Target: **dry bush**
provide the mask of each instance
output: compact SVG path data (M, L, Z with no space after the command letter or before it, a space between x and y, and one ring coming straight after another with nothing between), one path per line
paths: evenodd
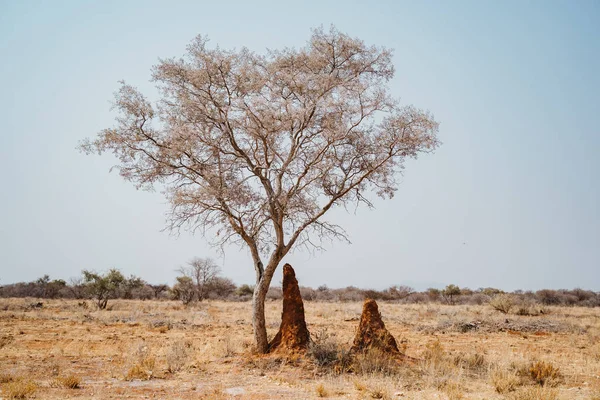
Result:
M497 393L504 394L515 391L518 387L522 385L522 381L515 371L500 367L496 367L491 369L489 374L491 382Z
M81 388L81 378L75 375L70 375L62 377L58 377L54 380L53 385L53 386L57 387L61 387L69 389L77 389Z
M135 380L133 379L150 380L154 375L156 361L155 357L151 353L150 348L144 344L140 344L134 353L134 364L130 368L125 376L125 380Z
M330 366L336 365L339 361L340 357L340 351L339 347L336 343L328 341L329 342L313 342L309 345L307 354L314 360L317 365L321 367Z
M339 373L347 371L350 367L352 361L349 352L340 346L325 329L313 333L313 339L308 348L307 354L310 356L319 367L333 367L335 372Z
M494 309L504 314L508 314L515 305L515 301L513 296L509 294L498 294L489 301L489 305Z
M554 388L543 387L539 386L529 386L518 390L511 394L508 398L511 400L558 400L558 390Z
M544 305L536 303L528 302L523 302L518 305L517 310L515 314L522 316L534 316L545 315L550 314L550 310Z
M530 363L532 364L529 367L529 373L532 380L538 384L542 386L555 386L559 383L561 379L561 375L560 370L549 362L539 361Z
M12 382L14 379L12 375L5 373L0 373L0 384L9 383L7 382Z
M467 354L463 353L459 353L454 356L454 364L461 368L475 373L479 373L484 372L487 368L488 364L485 359L484 355L480 353L473 353Z
M441 362L445 357L445 351L439 340L437 340L427 344L424 351L422 355L423 358L426 362L436 364Z
M448 383L460 376L461 372L461 368L456 365L454 358L446 354L445 350L439 341L437 340L427 344L422 354L422 361L420 364L420 369L426 381L426 384L439 390L443 390Z
M181 370L185 366L189 359L190 351L191 344L189 342L177 341L171 345L166 354L167 370L171 373L175 373Z
M15 378L10 381L3 384L2 387L2 392L3 396L7 399L25 399L33 396L37 389L37 384L31 380L20 378Z
M448 396L448 400L462 400L464 397L464 390L462 386L458 382L452 381L448 381L441 390Z
M149 380L153 378L154 372L156 362L154 357L148 357L143 359L131 367L125 376L125 380L131 381L136 379L145 380Z
M372 349L358 353L352 358L351 365L348 369L355 373L363 375L374 374L385 376L395 376L399 374L400 370L400 366L397 360L388 354L377 349Z

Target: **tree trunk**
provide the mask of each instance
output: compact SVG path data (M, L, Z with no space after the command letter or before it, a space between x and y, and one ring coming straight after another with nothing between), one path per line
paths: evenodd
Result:
M272 257L264 272L260 261L256 263L257 281L253 295L253 317L252 317L256 350L259 354L266 354L268 351L268 341L266 328L265 309L265 303L266 295L270 286L271 281L275 271L282 258Z
M252 322L253 320L254 339L256 347L256 351L261 354L264 354L268 352L268 341L266 328L265 311L265 302L266 296L269 286L265 284L264 275L255 287L253 297Z

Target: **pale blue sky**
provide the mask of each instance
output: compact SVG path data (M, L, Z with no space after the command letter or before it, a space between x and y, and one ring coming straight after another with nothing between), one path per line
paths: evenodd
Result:
M239 283L254 282L254 273L247 252L228 247L224 259L201 238L184 233L177 238L161 231L167 206L160 194L137 191L108 168L116 162L111 156L85 156L74 149L80 140L114 124L109 104L121 78L152 95L149 70L159 57L181 56L195 34L209 35L211 42L225 48L244 46L261 53L264 49L303 45L314 26L334 24L340 31L395 50L396 76L391 84L392 93L407 103L432 111L440 124L440 150L408 164L401 187L392 201L376 201L377 210L359 209L356 215L339 211L331 215L350 232L353 244L334 243L327 252L310 255L299 251L286 259L294 265L301 284L384 288L392 284L410 284L422 289L430 285L493 286L508 290L583 287L600 291L600 128L600 1L392 1L369 4L365 2L241 2L75 1L44 2L0 0L0 283L31 280L45 274L64 279L78 275L83 268L101 271L114 267L152 282L174 282L175 270L193 256L214 257L227 275Z

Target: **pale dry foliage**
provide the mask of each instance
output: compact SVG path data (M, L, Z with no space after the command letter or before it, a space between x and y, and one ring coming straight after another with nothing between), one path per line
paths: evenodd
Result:
M21 377L11 379L11 380L2 384L2 395L7 399L26 399L32 397L38 389L38 385L34 381Z
M250 251L256 273L254 319L255 341L259 351L266 352L267 340L264 319L264 301L274 273L283 257L296 245L320 248L324 239L348 239L343 228L323 218L331 208L364 205L371 206L371 193L384 198L393 196L406 160L434 150L439 144L437 138L438 124L429 113L399 103L389 92L387 84L394 74L391 50L366 44L332 28L329 32L319 29L314 30L306 46L257 54L245 48L230 51L209 47L206 38L198 36L189 46L186 58L162 59L153 70L153 79L160 90L160 99L154 104L132 86L123 83L116 95L115 106L119 112L115 127L101 131L95 140L85 141L80 147L87 152L111 152L120 160L116 167L124 178L143 188L161 185L170 204L169 228L177 231L183 227L203 232L212 229L210 237L216 246L231 242L240 244Z
M77 389L81 388L81 378L75 375L69 375L65 376L60 376L55 378L53 387L63 387L69 389Z
M495 389L498 393L503 394L509 393L515 391L518 387L522 385L522 380L515 371L510 369L505 366L497 366L490 370L490 379Z
M137 301L115 300L111 311L81 310L76 301L47 300L40 311L20 306L31 303L31 299L0 299L0 324L0 335L15 337L0 352L0 397L8 398L7 392L27 387L26 381L35 382L36 391L28 395L51 400L70 398L94 399L159 397L173 399L270 399L274 398L329 399L516 399L565 399L586 400L598 398L600 383L597 373L599 369L600 309L553 307L550 316L537 317L510 315L510 319L486 306L407 305L380 303L379 307L386 326L409 356L417 359L412 363L397 363L373 351L349 357L348 352L354 337L362 307L360 302L334 303L305 302L306 319L316 342L306 355L258 355L253 352L251 320L247 312L252 304L208 301L188 308L176 301ZM277 331L281 315L281 301L266 302L267 327L271 336ZM511 330L480 328L463 332L459 327L471 321L481 322L478 326L510 326ZM57 381L72 376L86 383L73 391ZM160 331L164 320L172 329ZM542 326L551 331L534 331ZM521 327L524 331L514 332L514 327Z
M513 297L509 294L498 294L489 301L489 305L496 310L501 312L504 314L508 314L515 305L515 301Z

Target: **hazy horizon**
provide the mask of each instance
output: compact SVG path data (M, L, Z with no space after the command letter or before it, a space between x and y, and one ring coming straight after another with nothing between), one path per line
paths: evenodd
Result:
M486 3L474 1L383 2L369 6L348 1L342 9L327 1L288 5L271 2L230 2L225 12L218 4L142 2L0 2L0 115L4 123L0 132L0 166L3 189L0 198L0 284L34 280L46 274L61 280L80 275L82 269L105 271L113 267L155 283L173 283L177 269L195 256L215 258L225 276L240 284L254 284L254 270L248 252L229 246L223 254L209 246L203 237L183 231L178 237L163 231L168 204L160 192L138 191L109 168L117 162L111 154L86 156L75 149L80 141L114 125L113 94L122 79L156 100L149 73L159 58L180 57L196 34L208 35L211 45L226 49L246 47L256 52L304 45L313 27L335 25L338 30L367 43L394 49L395 78L390 82L391 93L407 104L432 111L440 125L441 146L433 153L408 162L396 197L386 202L373 198L376 209L336 210L328 216L348 230L352 245L334 241L325 252L312 254L300 248L283 260L294 266L301 286L381 288L406 284L420 290L450 284L473 288L494 287L509 291L582 287L600 292L600 130L595 120L600 106L600 2L591 1L569 2L548 1ZM271 284L280 284L281 267Z

